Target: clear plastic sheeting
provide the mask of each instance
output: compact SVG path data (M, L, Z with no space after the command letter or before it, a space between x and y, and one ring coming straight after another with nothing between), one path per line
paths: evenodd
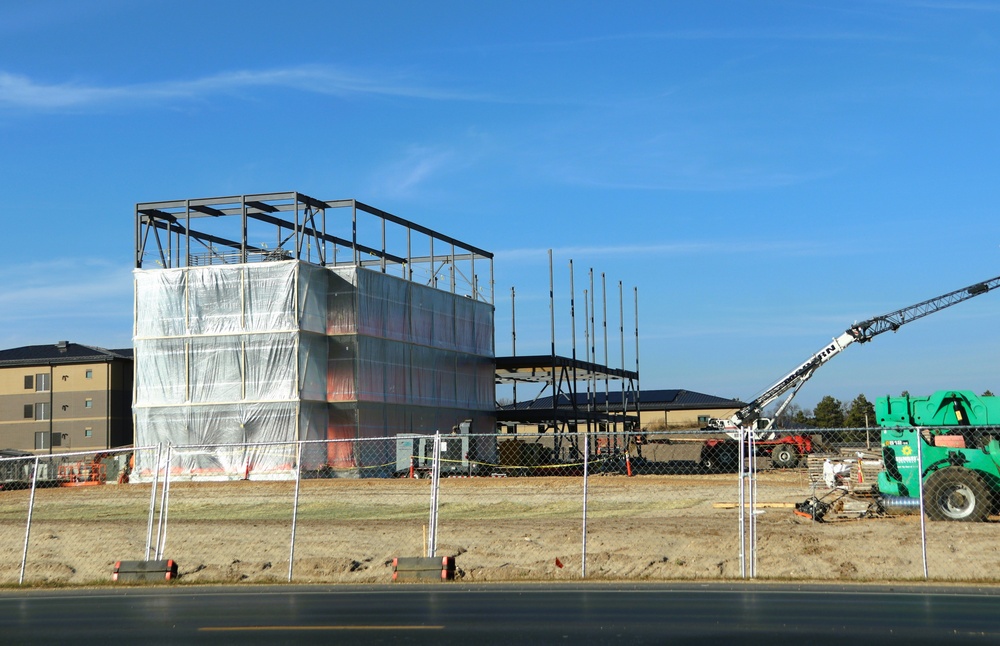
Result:
M355 266L328 268L292 261L135 271L135 410L137 443L176 445L221 444L259 445L251 451L207 458L194 451L174 462L171 468L195 478L240 478L252 473L269 477L293 473L287 455L269 453L268 444L289 441L390 437L400 434L445 432L466 420L473 420L472 432L492 433L494 420L493 307L486 303ZM301 457L304 466L347 474L372 467L355 455L316 449Z

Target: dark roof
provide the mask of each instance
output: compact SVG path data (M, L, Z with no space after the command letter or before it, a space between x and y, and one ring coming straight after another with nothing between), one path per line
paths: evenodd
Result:
M553 383L564 379L579 382L589 379L609 378L638 380L638 372L614 368L573 358L556 355L526 355L516 356L496 357L494 361L497 383L533 382L538 383Z
M681 389L664 389L662 390L643 390L639 392L639 405L644 410L658 409L663 410L742 408L745 404L739 401ZM504 409L552 409L552 397L546 397L531 401L519 402L502 407ZM607 404L609 408L620 410L622 406L622 391L607 393ZM588 402L588 393L579 391L576 395L576 407L585 408ZM591 395L598 409L605 407L605 392L598 392ZM562 394L558 398L559 408L571 407L570 394ZM626 407L634 410L635 406L634 392L625 392Z
M4 350L0 350L0 365L8 366L25 365L23 366L75 363L97 362L119 360L133 360L133 352L132 348L112 350L68 342L61 342L54 344L26 346Z

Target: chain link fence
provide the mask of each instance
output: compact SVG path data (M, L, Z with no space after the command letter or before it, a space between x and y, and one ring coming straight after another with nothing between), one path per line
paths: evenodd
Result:
M156 452L154 448L9 458L0 460L0 536L3 540L2 547L0 583L25 582L53 583L107 580L117 558L142 559L149 528L152 486L130 483L134 455L145 452Z
M0 584L88 584L108 581L115 561L173 559L183 580L194 582L374 583L391 581L394 557L455 556L458 577L468 581L551 580L736 580L983 581L1000 577L1000 553L993 538L999 523L930 522L913 502L924 494L880 506L876 483L885 466L877 429L837 429L774 439L743 437L742 441L698 431L487 435L453 434L289 443L146 447L116 451L2 458L0 464Z

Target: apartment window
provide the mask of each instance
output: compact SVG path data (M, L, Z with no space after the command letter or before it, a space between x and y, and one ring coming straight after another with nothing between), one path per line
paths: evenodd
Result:
M92 379L93 377L93 371L92 369L88 369L85 373L85 378L88 379Z
M27 390L32 390L34 387L34 375L24 375L24 388Z
M35 392L46 392L51 390L50 375L47 373L35 374Z
M93 433L92 428L85 428L85 437L92 437Z
M42 450L50 448L50 444L51 434L49 431L41 431L35 433L35 450Z
M34 404L34 419L37 421L48 420L51 416L50 404L46 402Z
M89 409L93 407L93 400L89 398L88 397L85 401L85 408Z
M34 419L34 404L24 404L24 419Z

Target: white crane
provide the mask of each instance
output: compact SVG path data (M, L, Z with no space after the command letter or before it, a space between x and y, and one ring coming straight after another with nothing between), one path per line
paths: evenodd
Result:
M740 431L755 430L755 439L770 439L763 436L771 429L772 420L761 417L764 408L788 392L788 397L781 403L774 417L779 416L815 371L854 342L863 343L886 331L895 331L905 324L987 292L1000 286L1000 276L998 276L890 313L875 317L853 325L813 355L805 362L772 385L766 390L727 419L710 419L709 428L723 430L735 438Z

